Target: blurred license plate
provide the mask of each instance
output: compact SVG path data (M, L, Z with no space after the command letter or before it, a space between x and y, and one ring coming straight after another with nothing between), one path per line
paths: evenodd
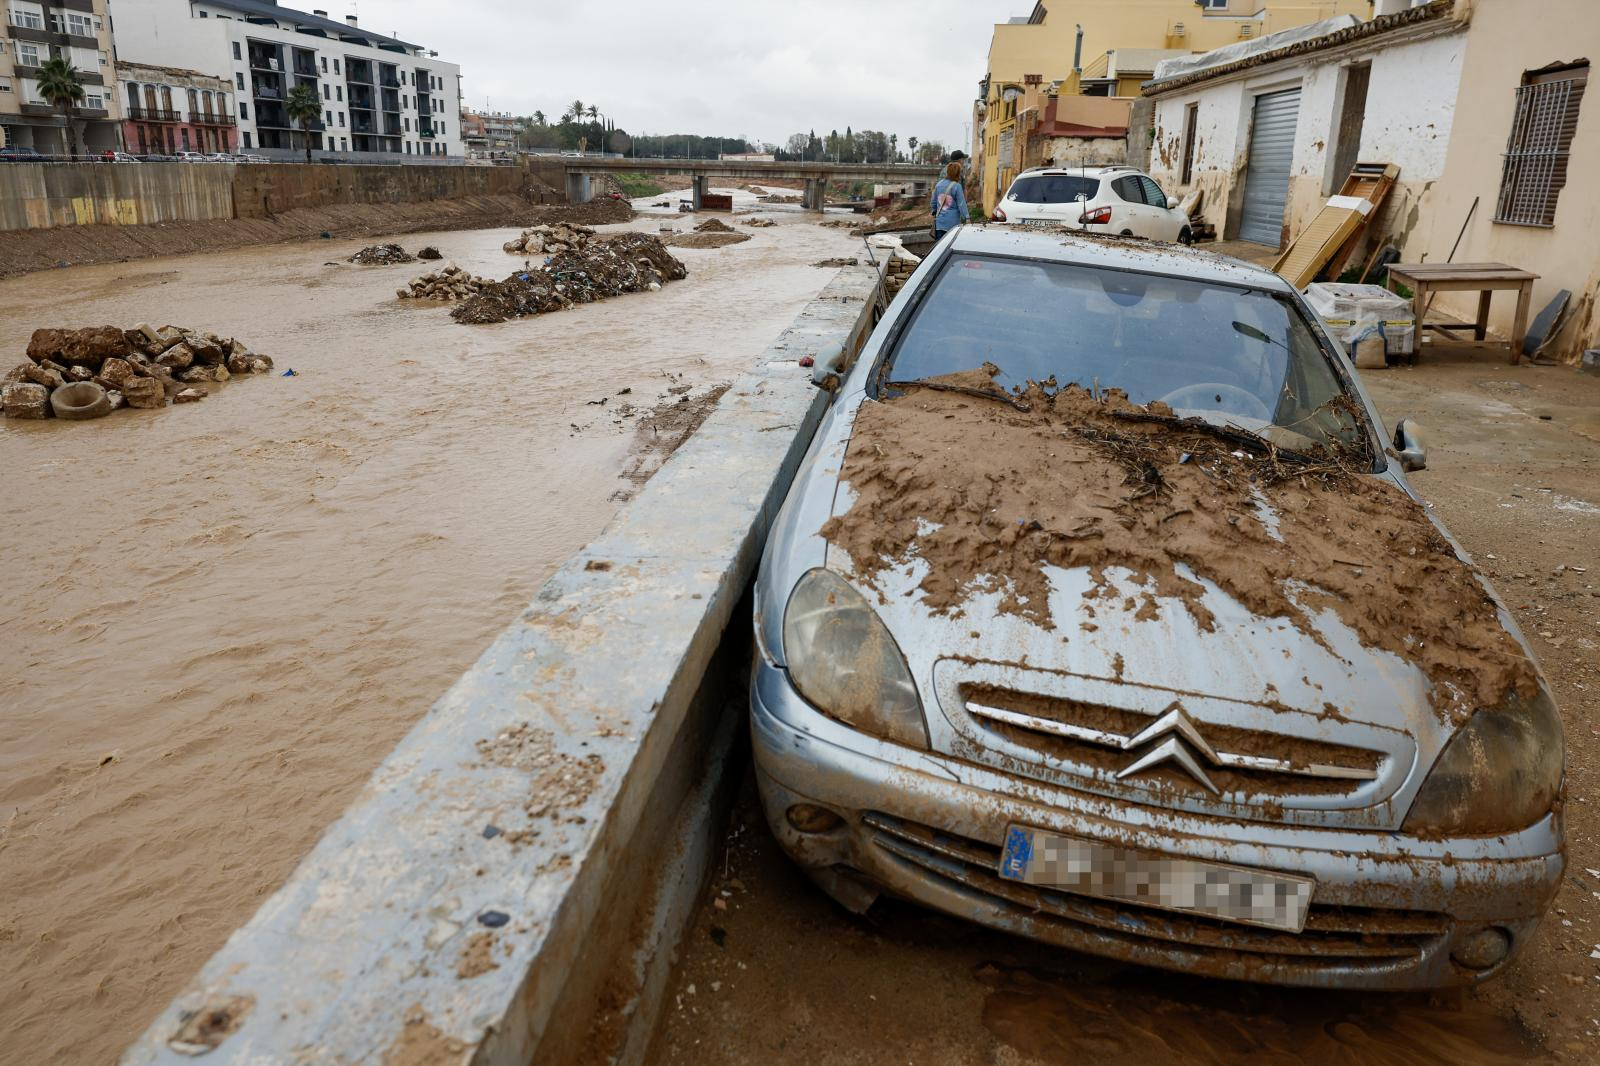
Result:
M1002 878L1098 898L1122 900L1165 910L1204 915L1223 920L1296 932L1303 930L1314 886L1312 879L1145 852L1059 835L1045 830L1013 825L1008 828L998 871Z
M1045 228L1054 227L1062 225L1061 220L1051 219L1026 219L1022 221L1022 225L1026 227L1036 227Z

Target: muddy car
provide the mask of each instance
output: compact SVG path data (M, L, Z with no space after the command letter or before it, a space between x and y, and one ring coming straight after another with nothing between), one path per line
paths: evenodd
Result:
M884 893L1066 948L1197 974L1310 987L1411 988L1473 983L1495 975L1531 936L1564 871L1561 724L1547 687L1503 603L1406 483L1425 460L1418 428L1403 421L1390 438L1345 356L1286 282L1268 271L1209 253L1109 238L969 226L946 238L919 268L851 365L838 353L818 357L817 381L837 391L769 536L756 589L752 732L761 798L773 833L812 878L846 907L862 912Z

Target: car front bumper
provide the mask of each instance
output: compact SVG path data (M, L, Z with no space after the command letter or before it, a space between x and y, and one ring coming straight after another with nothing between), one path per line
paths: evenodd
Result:
M1426 988L1475 983L1494 975L1529 940L1556 889L1565 863L1556 817L1505 837L1431 841L1389 832L1327 830L1207 818L1128 804L881 742L821 715L798 695L784 671L757 654L751 687L752 735L760 791L768 822L783 847L822 887L851 909L863 910L883 891L988 926L1080 951L1183 972L1279 984L1347 988ZM1211 920L1025 885L998 877L999 844L1012 823L1145 851L1308 876L1317 881L1306 929L1297 934ZM1452 958L1486 930L1498 930L1510 943L1503 959L1473 969ZM820 832L814 821L795 819L813 831L796 828L788 814L797 804L826 808L841 820Z

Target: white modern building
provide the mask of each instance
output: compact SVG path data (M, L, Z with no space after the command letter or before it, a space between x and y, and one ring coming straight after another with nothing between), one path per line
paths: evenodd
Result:
M299 85L311 85L322 102L323 114L312 126L312 148L323 152L379 155L387 161L464 155L459 122L460 66L442 61L421 46L361 28L354 14L336 22L323 11L302 12L265 0L112 0L114 36L118 57L133 62L187 68L222 77L234 86L239 152L286 153L301 148L300 125L289 120L283 101Z

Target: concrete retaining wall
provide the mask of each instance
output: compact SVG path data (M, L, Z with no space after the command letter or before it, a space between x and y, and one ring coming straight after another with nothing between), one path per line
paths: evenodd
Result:
M547 181L549 167L504 166L142 163L134 164L0 164L0 231L92 224L139 225L165 222L267 217L290 209L349 204L420 202L500 195L518 195L535 202L560 202L561 168L555 167L556 181Z
M640 1061L664 992L669 960L703 880L722 814L716 797L744 709L737 678L750 624L746 594L768 529L830 397L812 387L798 359L835 340L857 350L871 330L881 278L876 267L843 269L604 532L562 567L530 605L404 739L286 883L208 964L123 1057L124 1064L176 1066L202 1047L212 1063L429 1061L492 1064Z
M0 230L95 224L137 225L176 221L224 219L234 217L232 166L170 163L113 164L13 163L0 165Z

